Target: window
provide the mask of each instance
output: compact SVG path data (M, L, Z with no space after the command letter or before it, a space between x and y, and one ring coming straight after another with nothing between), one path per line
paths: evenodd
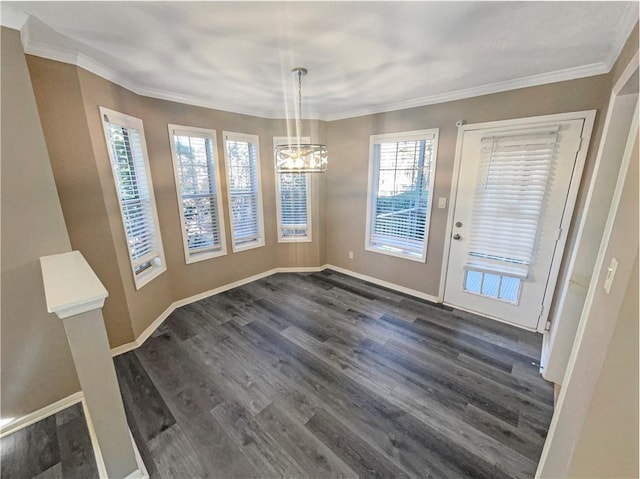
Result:
M309 173L280 173L276 171L276 191L278 238L278 242L311 242L310 183ZM274 146L290 143L297 141L294 137L274 137ZM309 136L299 139L303 142L310 143Z
M260 179L259 152L258 136L252 135L224 132L226 169L232 234L232 247L234 252L264 246L264 233Z
M215 158L217 150L216 141L216 133L212 130L174 125L168 125L181 220L185 258L186 264L225 255L226 251L225 233L220 194L219 175Z
M438 133L438 129L432 129L384 135L372 135L370 142L369 197L367 212L366 249L368 250L421 262L425 262L429 228L436 157Z
M100 112L102 119L119 203L128 246L130 260L136 289L139 289L166 270L165 261L159 229L145 140L142 121L136 118L101 107Z

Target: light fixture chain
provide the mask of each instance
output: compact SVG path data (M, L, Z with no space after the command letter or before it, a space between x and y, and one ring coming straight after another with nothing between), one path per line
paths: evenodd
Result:
M299 130L298 135L299 137L302 133L302 124L303 120L302 109L302 99L301 80L302 72L300 69L298 72L298 86L299 108Z

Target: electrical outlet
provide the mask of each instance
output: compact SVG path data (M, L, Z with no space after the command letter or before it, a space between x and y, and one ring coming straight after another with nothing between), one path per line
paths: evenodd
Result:
M349 251L348 254L349 259L353 259L354 258L354 254L353 251Z

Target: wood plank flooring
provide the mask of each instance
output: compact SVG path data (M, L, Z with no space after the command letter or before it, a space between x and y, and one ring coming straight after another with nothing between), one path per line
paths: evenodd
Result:
M274 275L177 309L139 349L114 358L129 425L151 478L402 477L462 478L466 477L533 478L552 414L554 389L537 372L542 337L509 326L420 300L331 271L319 273ZM94 478L97 474L82 410L78 405L0 440L3 478Z
M153 478L238 477L420 477L451 478L470 477L533 478L553 410L553 389L536 372L542 338L506 325L419 300L330 271L309 274L277 274L176 310L142 347L115 359L128 419L150 473Z
M78 479L98 479L98 472L85 419L81 405L77 404L5 437L0 440L0 476L4 479L57 479L61 478Z

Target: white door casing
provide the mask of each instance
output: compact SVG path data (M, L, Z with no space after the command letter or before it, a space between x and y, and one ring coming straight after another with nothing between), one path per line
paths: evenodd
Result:
M448 259L443 267L442 297L446 304L531 330L543 330L545 324L573 209L595 112L590 111L462 126L459 131L454 172L454 186L451 197L446 251ZM529 266L487 261L469 256L469 243L477 185L481 183L480 160L481 140L491 137L508 138L533 133L557 137L549 178L532 257ZM503 270L504 292L511 286L512 294L505 294L505 299L492 298L463 290L466 271L469 267L474 278L484 277L488 284L489 279L497 279L496 268ZM514 224L513 237L519 233L518 225Z
M639 62L637 54L630 61L613 88L606 114L601 138L584 203L583 213L575 226L575 239L571 254L567 254L565 272L558 285L553 309L549 315L550 329L544 333L540 365L543 377L547 380L561 385L565 373L593 270L612 198L628 139L637 130L638 110L638 68Z

